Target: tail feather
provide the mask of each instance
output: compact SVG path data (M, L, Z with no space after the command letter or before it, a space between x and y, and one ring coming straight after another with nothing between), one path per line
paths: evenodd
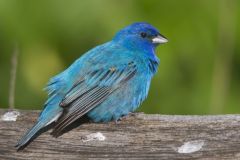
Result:
M29 142L35 138L36 138L38 132L45 126L44 123L43 123L39 121L30 129L29 130L18 142L15 147L18 149L16 150L20 150L26 147Z

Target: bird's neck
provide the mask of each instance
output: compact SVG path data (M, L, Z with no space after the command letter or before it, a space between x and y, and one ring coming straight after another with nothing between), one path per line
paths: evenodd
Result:
M133 52L137 52L141 54L141 56L143 56L147 58L149 58L154 61L158 61L158 59L155 54L155 52L156 46L152 44L151 43L146 41L147 42L143 42L138 39L134 39L131 38L127 39L123 39L125 40L119 39L113 39L113 41L114 43L119 45Z
M155 52L155 48L155 47L148 50L146 50L144 54L144 58L150 71L152 74L153 75L155 74L158 68L158 66L160 62L160 61L156 55Z
M137 41L133 41L132 39L128 41L124 40L124 41L119 40L117 41L113 41L116 46L116 44L132 52L135 56L139 57L145 62L149 69L152 73L152 74L156 73L159 63L160 62L158 58L155 53L156 46L153 45L149 43L143 43L136 40Z
M160 62L158 58L156 60L150 59L148 59L148 67L152 74L155 74L158 68L159 62Z
M160 62L160 61L156 55L155 52L155 48L156 50L155 46L148 45L144 46L143 44L143 46L138 48L138 49L131 48L131 46L127 49L132 49L146 64L148 66L149 70L152 74L153 76L156 73L158 66Z

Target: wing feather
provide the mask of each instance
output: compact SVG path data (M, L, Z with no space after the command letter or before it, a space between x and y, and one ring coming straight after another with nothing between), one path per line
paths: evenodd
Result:
M77 84L74 84L70 91L66 94L62 101L60 105L64 108L64 113L60 119L58 120L56 125L52 133L53 136L57 136L68 126L72 123L103 102L116 90L129 80L135 75L136 71L136 65L129 65L122 66L118 68L113 67L105 69L99 69L98 71L94 71L90 73L86 74L82 80L78 81Z

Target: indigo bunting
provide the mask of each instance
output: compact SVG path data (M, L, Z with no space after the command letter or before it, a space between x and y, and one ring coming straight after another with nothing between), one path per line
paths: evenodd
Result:
M94 122L107 122L112 120L116 121L132 112L136 110L147 96L151 80L153 76L156 72L159 64L159 60L155 54L155 50L158 45L168 41L158 30L148 23L139 22L130 25L117 32L113 39L88 51L81 57L74 62L71 66L61 73L50 79L46 87L48 94L48 98L44 105L44 108L35 124L19 141L16 146L17 150L23 149L31 141L38 135L41 130L51 125L53 129L51 134L56 138L70 125L77 120L86 117Z

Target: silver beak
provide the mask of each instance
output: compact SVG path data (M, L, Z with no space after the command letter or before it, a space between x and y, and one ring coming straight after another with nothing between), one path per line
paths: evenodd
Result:
M167 38L162 35L158 35L158 36L153 38L152 41L152 43L157 44L167 43L168 42Z

